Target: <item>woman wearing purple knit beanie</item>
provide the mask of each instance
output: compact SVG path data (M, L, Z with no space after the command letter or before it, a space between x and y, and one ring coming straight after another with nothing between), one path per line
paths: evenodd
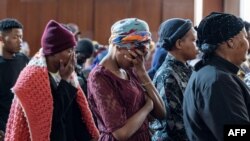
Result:
M37 141L81 141L98 140L99 134L95 125L84 94L80 86L74 71L75 61L74 47L76 46L76 42L72 33L61 24L53 20L50 20L45 28L41 41L42 48L40 50L31 60L21 73L13 89L15 96L12 105L6 131L6 141L30 141L28 140Z

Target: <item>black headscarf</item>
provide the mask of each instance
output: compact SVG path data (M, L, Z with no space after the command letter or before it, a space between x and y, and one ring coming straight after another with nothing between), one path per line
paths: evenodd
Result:
M171 50L177 40L182 38L192 27L192 22L190 20L186 19L177 18L173 18L168 20L167 20L162 23L159 30L159 39L158 44L162 47L169 51L170 50Z
M231 14L212 12L212 13L203 19L200 23L197 29L196 27L198 37L197 44L197 45L202 52L206 55L211 54L217 49L218 44L228 40L236 35L244 28L244 25L243 20Z

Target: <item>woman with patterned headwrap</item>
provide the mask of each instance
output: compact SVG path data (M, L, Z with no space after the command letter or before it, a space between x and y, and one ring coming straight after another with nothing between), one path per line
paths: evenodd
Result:
M108 53L100 63L91 72L89 76L88 83L89 104L97 120L98 127L100 132L100 140L103 141L126 140L133 141L149 141L150 137L147 118L150 113L156 118L161 119L165 117L166 113L162 99L158 96L157 91L146 72L144 65L144 58L147 52L151 37L147 23L139 19L129 18L116 22L111 28L110 46L109 47Z

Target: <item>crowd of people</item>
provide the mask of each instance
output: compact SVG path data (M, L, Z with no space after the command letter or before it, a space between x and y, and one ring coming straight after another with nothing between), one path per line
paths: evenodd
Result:
M250 125L250 51L249 47L250 35L249 23L234 15L226 13L213 12L201 20L198 26L194 26L191 19L173 18L163 21L159 27L157 42L152 41L150 28L146 21L136 18L126 18L115 22L112 26L108 45L102 45L90 39L82 37L79 27L73 23L63 23L53 20L48 21L41 38L41 48L34 56L30 56L28 43L23 40L23 24L16 19L8 18L0 20L0 141L103 141L194 141L224 141L224 126L229 125ZM192 63L193 60L199 60Z

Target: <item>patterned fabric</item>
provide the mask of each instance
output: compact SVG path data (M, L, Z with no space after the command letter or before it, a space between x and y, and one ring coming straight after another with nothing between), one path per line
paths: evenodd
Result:
M99 141L116 141L116 140L111 133L115 131L123 126L129 118L133 115L145 105L145 100L144 96L145 94L143 90L138 81L132 72L127 72L128 76L129 76L130 80L125 80L118 77L101 65L97 65L92 71L89 76L88 81L88 93L89 103L92 110L97 120L97 124L101 135ZM149 131L148 126L148 120L146 119L142 125L127 141L149 141L150 139Z
M249 61L246 61L242 63L240 67L241 69L245 74L250 73L250 68L248 62Z
M244 81L249 88L250 88L250 73L247 73L244 78Z
M158 70L155 75L153 82L157 89L165 104L167 112L167 117L166 119L161 121L157 120L153 121L150 125L150 127L154 133L153 137L152 138L153 141L164 141L169 140L180 141L187 140L187 137L185 133L182 116L182 108L183 94L186 87L188 81L191 75L192 71L191 67L190 67L183 63L178 61L170 54L168 54L165 60L162 65Z
M151 38L151 33L149 32L149 28L147 23L146 22L139 19L133 18L127 18L129 19L124 19L117 22L111 27L111 32L110 43L112 43L117 45L120 47L126 48L129 49L133 47L141 47L141 46L149 45Z
M28 140L37 141L49 141L51 129L53 108L53 100L50 85L48 72L45 58L42 54L42 49L32 59L29 63L23 70L20 75L13 89L15 96L11 109L7 125L5 141L30 141ZM86 125L86 127L93 138L98 138L99 134L93 120L92 115L89 109L87 101L78 83L77 79L76 74L73 73L70 81L72 85L78 88L77 96L76 100L79 105L82 116L82 119Z

